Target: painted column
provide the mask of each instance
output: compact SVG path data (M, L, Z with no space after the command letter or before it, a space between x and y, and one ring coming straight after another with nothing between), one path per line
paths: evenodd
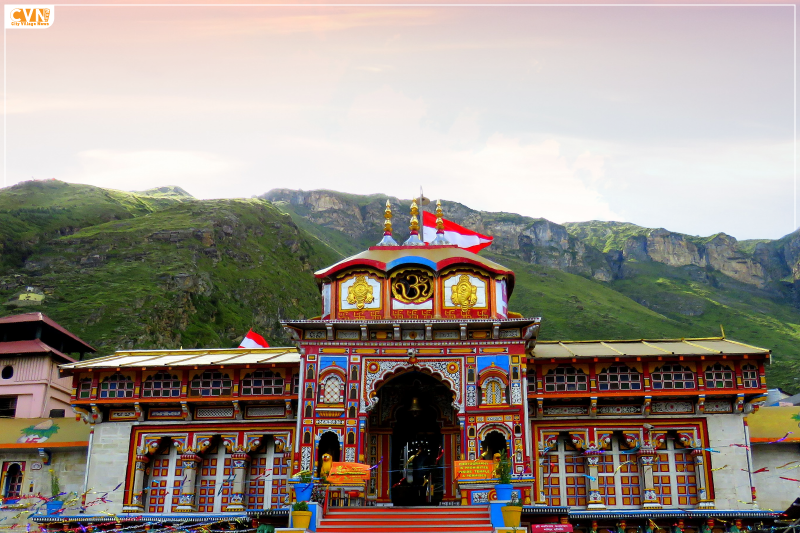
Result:
M185 477L181 488L181 492L178 505L175 510L177 512L196 512L195 498L197 470L202 458L192 452L188 452L181 456Z
M245 483L246 474L251 458L247 453L241 452L234 452L231 456L234 477L233 479L230 503L225 507L224 512L233 512L244 511ZM272 496L265 494L265 498Z
M144 508L144 482L146 466L149 461L149 456L137 454L136 457L135 467L131 501L130 505L125 506L124 512L141 512Z
M662 508L662 504L660 503L659 496L655 490L653 468L655 461L656 454L654 449L643 448L637 454L642 474L643 494L643 509L658 509Z
M707 489L706 471L704 461L703 451L699 449L695 449L691 452L695 465L695 471L697 483L699 502L698 508L705 509L715 509L715 504L714 500L710 499Z
M589 493L587 509L605 509L604 499L600 494L599 488L598 469L599 457L602 452L598 451L586 450L585 457L589 477L587 478L589 487L588 493Z

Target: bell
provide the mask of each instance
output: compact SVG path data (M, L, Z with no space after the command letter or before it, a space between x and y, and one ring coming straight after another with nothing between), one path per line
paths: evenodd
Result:
M419 403L419 399L417 397L413 397L412 399L411 406L409 410L411 414L415 416L419 414L422 410Z

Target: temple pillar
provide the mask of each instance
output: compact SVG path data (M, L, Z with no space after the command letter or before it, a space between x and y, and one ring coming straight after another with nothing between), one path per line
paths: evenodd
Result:
M146 472L146 466L149 461L149 456L137 454L136 458L133 483L131 493L132 495L130 504L124 506L123 512L140 512L144 510L144 480Z
M707 482L703 451L699 449L695 449L691 452L695 465L695 473L697 482L698 496L699 501L698 508L703 509L715 509L715 503L713 499L710 499L707 489Z
M244 511L245 483L246 474L251 458L247 453L241 452L234 452L231 457L234 475L233 479L230 502L223 511L226 512L234 512ZM266 498L272 495L265 495Z
M606 509L603 497L600 494L599 488L598 467L600 456L598 452L587 451L585 457L588 473L588 492L587 509Z
M653 469L656 455L655 450L645 450L638 451L638 457L640 468L642 473L641 480L643 492L643 499L642 501L644 509L658 509L663 508L658 495L655 489Z
M182 454L181 458L184 470L184 480L181 488L181 492L178 505L175 510L177 512L195 512L196 508L195 499L197 470L202 460L202 458L192 452Z

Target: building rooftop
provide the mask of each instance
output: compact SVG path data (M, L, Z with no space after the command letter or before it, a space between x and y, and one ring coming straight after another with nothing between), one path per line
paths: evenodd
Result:
M533 358L540 359L614 357L626 356L647 357L671 355L686 356L719 355L770 355L771 351L767 349L756 347L719 337L710 338L639 340L577 341L538 341L533 351Z
M24 340L4 342L0 342L0 355L19 354L32 354L51 353L57 357L67 362L74 362L75 359L57 350L37 339L31 340Z
M0 317L0 342L3 342L38 339L60 352L65 353L93 353L97 351L90 345L52 320L41 312L34 312Z
M287 363L291 364L300 363L300 355L294 347L269 347L271 348L247 349L230 348L226 349L155 350L141 350L119 351L112 355L60 366L63 371L82 369L109 368L143 368L193 366L206 365L234 365Z

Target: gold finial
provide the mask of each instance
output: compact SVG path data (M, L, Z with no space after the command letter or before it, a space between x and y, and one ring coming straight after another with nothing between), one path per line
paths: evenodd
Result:
M384 227L385 234L391 234L392 230L392 214L390 202L387 198L386 207L384 217L385 218Z
M385 219L384 224L384 235L382 239L378 244L378 246L398 246L397 242L393 239L392 234L392 214L390 201L387 198L384 216Z
M436 207L436 217L437 215L436 223L437 233L443 233L444 231L443 218L442 220L443 213L440 200L437 200Z
M419 211L416 200L413 200L411 207L411 220L409 228L412 233L415 233L419 231L419 224L417 216Z

